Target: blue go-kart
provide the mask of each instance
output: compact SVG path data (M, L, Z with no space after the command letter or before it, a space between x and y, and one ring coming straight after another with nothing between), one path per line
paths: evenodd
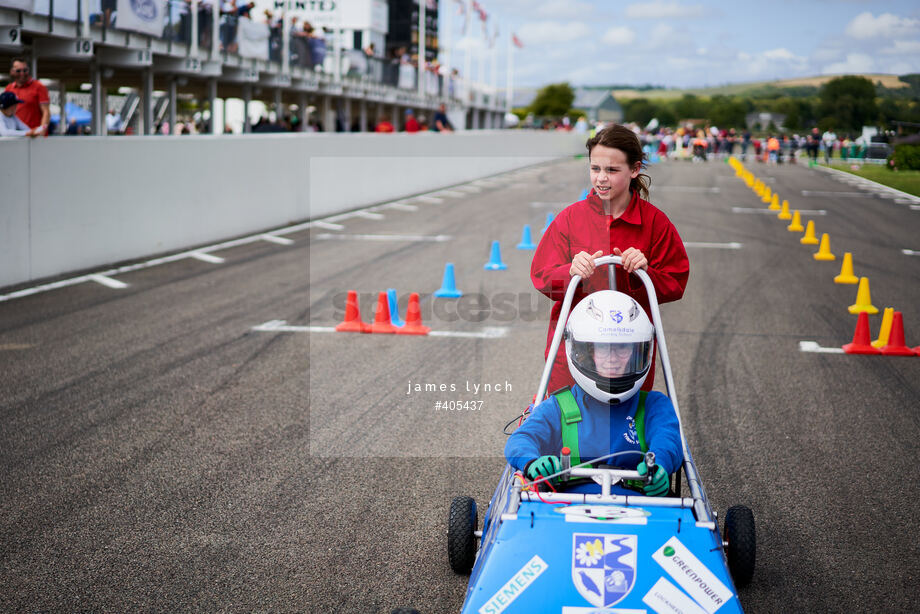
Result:
M455 572L471 575L462 613L481 614L554 612L563 614L663 612L691 614L742 613L736 587L748 585L754 573L756 548L754 519L750 508L739 505L728 508L721 532L689 451L681 424L683 466L672 477L668 496L621 495L610 491L617 482L648 480L636 471L586 463L563 470L561 474L593 480L600 485L600 494L557 491L524 479L507 465L491 500L480 531L475 500L466 496L455 497L450 504L448 535L449 562ZM668 393L680 423L680 413L655 291L647 273L636 271L648 293L659 356ZM573 277L568 287L536 398L542 400L580 276ZM615 290L614 265L621 265L619 256L606 256L595 260L595 265L608 265L611 288ZM681 496L681 481L685 482L689 495ZM644 460L651 466L654 462L652 454Z

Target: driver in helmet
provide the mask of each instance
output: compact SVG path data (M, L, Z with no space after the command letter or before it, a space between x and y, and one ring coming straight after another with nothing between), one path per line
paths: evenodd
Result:
M644 476L648 471L642 452L651 451L655 453L657 467L650 483L642 487L647 496L665 496L668 491L670 474L678 468L683 457L678 421L671 400L663 393L639 391L651 367L654 338L654 328L642 307L628 295L610 290L603 290L587 296L572 309L565 328L565 349L569 369L576 383L572 388L562 388L534 408L529 416L508 439L504 452L509 463L532 480L561 472L560 454L563 447L569 447L572 465L613 453L621 453L603 462L617 467L637 470ZM625 495L629 492L615 487L615 491Z

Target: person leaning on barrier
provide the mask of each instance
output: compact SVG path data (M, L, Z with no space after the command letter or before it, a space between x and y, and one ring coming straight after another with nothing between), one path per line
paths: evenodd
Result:
M16 111L16 116L38 135L48 136L48 129L50 122L50 100L47 88L38 80L31 78L28 64L24 58L16 57L12 59L10 73L13 80L6 86L5 90L13 93L15 97L21 101Z
M534 407L531 413L507 440L504 452L509 464L531 479L550 476L561 471L560 453L564 446L569 449L572 466L614 453L605 463L622 469L636 469L644 476L648 471L643 455L649 451L654 452L657 466L650 482L642 487L644 494L651 496L664 496L669 490L669 475L678 469L683 457L678 420L670 399L660 392L646 392L640 390L652 367L654 328L640 305L625 293L603 290L587 296L573 308L565 328L565 355L574 384L558 391ZM586 488L570 489L582 492L596 492L596 484ZM616 494L631 494L617 488Z
M13 136L25 136L34 137L41 133L30 128L20 119L16 115L17 108L23 101L19 99L11 92L7 91L0 94L0 136L12 137Z

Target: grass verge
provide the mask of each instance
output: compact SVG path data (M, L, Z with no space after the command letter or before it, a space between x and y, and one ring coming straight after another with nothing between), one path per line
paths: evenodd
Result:
M901 171L892 171L882 165L852 165L839 163L831 164L831 168L844 171L916 196L920 197L920 171L915 170Z

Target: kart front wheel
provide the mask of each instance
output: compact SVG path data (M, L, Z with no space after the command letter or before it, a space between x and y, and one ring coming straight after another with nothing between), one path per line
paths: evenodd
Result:
M726 552L729 570L736 586L741 587L746 586L752 579L754 571L756 555L756 536L754 516L752 512L748 507L741 505L735 505L727 510L724 525L724 539L727 543Z
M451 500L448 524L448 551L450 566L458 574L468 574L472 569L475 556L475 532L478 522L478 515L475 500L467 496L458 496Z

